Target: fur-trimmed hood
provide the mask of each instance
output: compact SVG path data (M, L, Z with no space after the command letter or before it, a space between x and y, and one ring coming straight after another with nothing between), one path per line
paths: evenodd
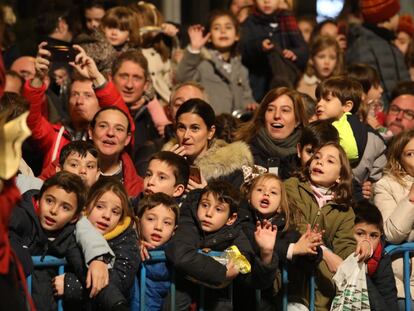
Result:
M241 170L243 165L252 166L254 163L252 154L249 147L246 143L239 141L228 144L223 140L215 139L205 154L195 160L194 164L198 166L204 178L208 181L212 179L229 175L237 170ZM169 150L173 145L178 143L176 139L172 139L163 146L163 150Z

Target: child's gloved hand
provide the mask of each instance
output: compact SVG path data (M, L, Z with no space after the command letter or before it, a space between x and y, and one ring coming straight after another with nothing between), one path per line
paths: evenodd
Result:
M52 280L52 285L55 297L56 296L62 296L64 293L64 278L65 274L64 274L56 276Z

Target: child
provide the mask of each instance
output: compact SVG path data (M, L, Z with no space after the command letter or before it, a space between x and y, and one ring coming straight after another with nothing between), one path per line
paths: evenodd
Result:
M394 244L399 244L403 242L409 242L413 241L414 233L412 229L414 225L414 219L412 211L413 205L413 191L414 174L412 157L414 148L414 129L402 132L394 137L388 149L388 161L386 166L384 175L376 184L374 191L374 200L375 204L381 212L384 223L384 235L387 241ZM393 259L393 267L399 298L404 298L403 267L402 257ZM414 273L410 272L410 283L414 284ZM410 290L414 289L413 284Z
M259 102L269 90L271 87L271 82L275 75L284 75L284 72L276 72L272 65L272 54L276 53L287 62L292 62L292 67L304 68L308 57L307 46L297 25L296 20L291 11L280 9L281 0L271 0L267 1L259 0L254 0L254 6L253 13L248 16L242 26L242 33L240 45L243 63L249 71L250 84L252 88L255 100ZM289 85L277 85L280 86L291 86Z
M194 80L201 83L205 88L208 95L209 101L216 114L225 113L231 113L236 110L243 110L248 108L252 108L256 105L250 89L247 70L242 64L240 58L236 53L236 44L239 39L239 29L237 20L229 11L215 11L210 16L208 26L209 33L203 34L204 28L199 25L194 25L189 28L188 32L190 39L190 44L184 54L183 58L177 68L177 72L176 76L177 82L185 82L189 80ZM208 49L202 49L210 39L211 47Z
M101 291L93 302L97 309L102 310L128 310L131 291L134 281L134 276L138 270L139 260L136 235L133 227L134 217L131 209L129 205L128 197L123 186L116 178L110 177L101 177L92 187L89 192L86 204L86 214L88 219L92 224L104 237L115 254L116 258L114 265L110 273L108 286ZM55 278L54 287L55 285L56 295L64 295L65 299L76 298L82 297L82 287L73 274L66 273Z
M314 99L316 99L315 91L318 84L322 81L328 78L342 73L343 67L343 53L334 37L326 36L318 36L312 42L310 48L310 56L306 70L303 76L296 87L297 91L307 94Z
M381 214L377 207L366 200L358 202L354 209L355 213L354 236L358 243L366 243L370 244L373 251L371 256L365 261L367 265L367 281L368 293L371 310L393 310L398 311L397 292L393 271L391 265L391 258L389 254L384 253L384 241L380 238L383 234L383 222ZM328 252L324 258L331 271L335 272L343 260L332 252Z
M143 1L131 4L131 8L137 13L138 22L141 42L142 52L148 61L148 67L154 88L157 94L158 99L163 102L164 107L169 102L173 81L173 74L174 68L171 60L173 52L173 48L179 48L179 44L177 36L178 28L174 25L170 23L165 23L161 12L151 3Z
M298 153L285 157L285 163L289 163L289 165L284 165L279 168L279 176L283 180L287 179L300 171L306 164L313 155L315 150L319 148L322 145L328 142L334 142L339 143L339 135L337 129L328 121L318 120L309 124L303 128L298 142L296 148Z
M137 215L139 219L139 226L140 240L152 246L152 250L163 250L173 235L177 226L179 209L173 198L163 193L157 193L145 196L140 202ZM171 272L166 262L144 263L141 265L145 265L146 273L146 289L145 310L152 311L157 311L161 309L164 299L170 289L171 281ZM132 310L140 310L140 297L137 293L133 302ZM151 258L144 247L141 247L141 253L143 260ZM147 253L143 256L143 252Z
M386 163L385 151L386 147L380 136L369 127L362 123L355 114L359 108L363 92L361 84L355 80L342 76L330 78L324 81L317 87L316 94L318 101L316 110L318 119L323 120L330 119L334 120L333 124L337 129L339 133L341 146L344 148L353 167L353 172L354 178L362 185L365 181L376 182L382 177L382 170Z
M398 26L400 6L400 0L394 0L362 0L360 3L360 10L364 19L364 23L360 25L355 25L350 28L348 39L349 45L346 54L346 60L348 64L357 63L364 63L373 66L377 71L381 79L381 85L384 90L383 97L384 106L388 108L391 98L391 93L398 81L404 81L411 80L403 56L394 45L392 41L395 39L395 32Z
M100 27L102 18L104 17L105 13L105 9L104 2L100 0L89 0L84 4L83 8L84 18L84 22L86 29L88 32L92 32Z
M139 36L135 13L130 8L118 6L110 9L106 12L101 22L100 28L92 32L91 36L94 42L81 44L87 54L93 58L99 70L104 74L109 74L113 62L119 54L139 45Z
M254 178L251 182L247 182L242 188L249 205L240 209L239 215L242 220L243 229L258 257L260 257L259 248L255 240L255 230L258 222L264 223L268 222L278 227L276 246L273 253L278 257L280 262L279 266L286 266L290 263L300 266L303 272L308 271L316 265L320 260L322 256L309 256L307 262L297 256L322 254L321 249L317 250L321 240L321 234L310 232L310 226L305 234L301 237L296 228L300 216L296 207L288 204L286 191L281 179L275 174L267 173ZM280 288L267 288L262 294L262 299L261 304L263 308L265 304L274 305L274 294ZM248 299L243 299L243 307L248 303ZM246 297L251 296L246 293L242 296ZM255 301L252 296L250 301ZM250 307L254 310L254 304Z
M182 196L187 186L189 178L189 163L181 156L169 151L161 151L151 157L144 179L144 187L143 194L147 195L159 192L164 193L171 197L178 198Z
M379 129L381 127L380 123L377 119L378 114L383 110L382 97L383 90L381 86L380 79L374 67L364 64L351 64L347 69L347 76L356 80L360 83L363 88L363 95L361 104L357 112L357 114L361 122L368 124L375 129Z
M87 188L90 188L98 179L100 175L100 172L98 160L98 152L94 144L90 141L73 141L63 147L59 156L59 163L56 169L57 172L62 170L70 172L75 174L81 177L85 184Z
M305 232L305 226L310 224L313 230L316 225L322 231L324 246L322 246L323 252L331 251L344 259L354 252L358 254L360 260L365 259L371 252L370 245L366 243L356 243L352 234L352 229L354 222L354 213L351 207L352 194L351 189L352 174L349 162L343 149L338 143L327 143L319 148L307 163L300 177L293 177L284 182L288 196L289 202L296 205L302 213L299 226L301 232ZM317 310L329 310L330 302L335 294L335 288L331 279L332 275L328 270L323 261L316 270L316 294L315 301ZM302 298L301 303L307 303L303 299L307 294L302 287L302 292L297 295ZM297 287L293 286L294 294L298 292L301 283L298 278Z
M248 282L249 278L254 279L254 286L266 288L271 285L275 277L277 259L273 254L277 228L270 224L258 225L255 233L257 244L261 255L260 259L255 257L249 242L237 222L237 216L239 200L238 191L229 184L221 181L213 181L205 189L195 190L189 194L180 211L180 222L177 230L166 249L167 259L173 263L176 269L176 301L178 310L187 310L193 299L197 300L199 288L187 279L195 280L210 287L226 287L230 281L236 278L240 270L235 266L233 261L229 261L225 266L211 257L198 253L199 249L222 251L235 244L252 265L252 272L247 274L242 278L238 277L239 281ZM229 307L229 302L222 290L206 290L205 307L210 310L222 310Z
M33 190L26 192L18 206L13 212L9 225L10 235L10 242L28 274L32 274L32 297L38 310L54 310L58 307L53 297L52 279L56 274L55 268L49 269L41 268L33 270L31 256L44 256L49 255L61 258L66 258L68 265L66 269L73 269L78 278L82 281L85 273L81 251L77 246L73 232L75 228L75 224L85 204L86 194L84 185L80 177L68 172L59 172L45 182L40 190Z

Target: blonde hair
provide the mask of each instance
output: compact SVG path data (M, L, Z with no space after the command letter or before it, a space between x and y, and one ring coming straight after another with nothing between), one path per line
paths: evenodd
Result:
M384 173L394 178L397 182L403 186L407 186L407 185L403 178L408 174L404 168L401 162L401 158L403 153L403 151L406 146L410 141L410 140L414 138L414 129L410 129L412 130L404 131L395 136L388 148L387 154L388 160L386 165L384 169Z
M298 219L299 215L299 210L294 204L289 204L285 187L280 177L272 173L265 173L254 178L251 182L243 184L241 190L242 195L245 199L250 200L253 191L257 184L262 181L269 180L274 180L278 182L281 190L281 197L280 204L278 208L285 216L286 222L285 226L282 231L288 230L290 226L296 226Z
M311 43L310 48L309 59L306 70L306 74L309 76L318 75L312 63L315 56L320 52L328 48L334 47L337 57L336 64L331 76L335 76L341 74L343 71L344 63L344 59L343 52L335 38L330 36L322 36L322 35L314 38Z
M151 3L143 1L139 1L138 3L131 4L130 8L136 13L139 30L140 40L142 48L148 48L153 47L160 55L164 63L170 58L171 50L164 41L164 36L161 30L161 26L164 22L164 18L161 13L156 6Z

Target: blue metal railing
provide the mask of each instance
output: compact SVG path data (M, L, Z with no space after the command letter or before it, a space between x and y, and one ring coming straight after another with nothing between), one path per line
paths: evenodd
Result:
M67 264L65 259L58 258L51 256L32 256L33 265L36 267L57 267L58 269L58 275L60 275L64 273L64 268L66 264ZM28 275L27 280L27 284L29 293L31 294L32 286L32 277ZM62 300L61 298L57 300L58 307L58 311L63 311L63 307Z
M43 259L39 256L33 256L32 259L35 267L57 267L59 275L64 273L64 267L66 264L66 260L50 256L45 256ZM145 265L141 265L139 286L140 304L140 310L145 311L146 289L146 270ZM288 279L288 271L283 267L282 274L282 284L283 296L282 298L283 310L286 311L288 303L288 293L287 289ZM164 251L150 251L150 262L164 262L166 259ZM314 307L315 285L313 274L310 278L310 305L309 310L314 311ZM175 306L176 304L174 274L173 274L170 291L171 291L171 311L175 311ZM257 289L255 294L256 298L256 305L259 305L261 298L261 291ZM209 256L221 256L222 252L215 252L213 251L208 253L202 253ZM62 299L58 299L58 311L63 311ZM31 275L27 279L27 283L30 294L31 292ZM204 302L202 298L199 307L199 311L204 311ZM201 293L200 297L204 297L203 292L205 287L201 286L200 289ZM138 285L136 281L134 286ZM135 293L135 289L131 292Z
M411 280L410 258L410 254L414 252L414 242L406 242L406 243L395 245L389 245L385 247L385 252L391 255L397 254L399 253L403 253L403 279L404 283L405 305L405 310L411 310L411 304L412 300L411 293L410 278Z

